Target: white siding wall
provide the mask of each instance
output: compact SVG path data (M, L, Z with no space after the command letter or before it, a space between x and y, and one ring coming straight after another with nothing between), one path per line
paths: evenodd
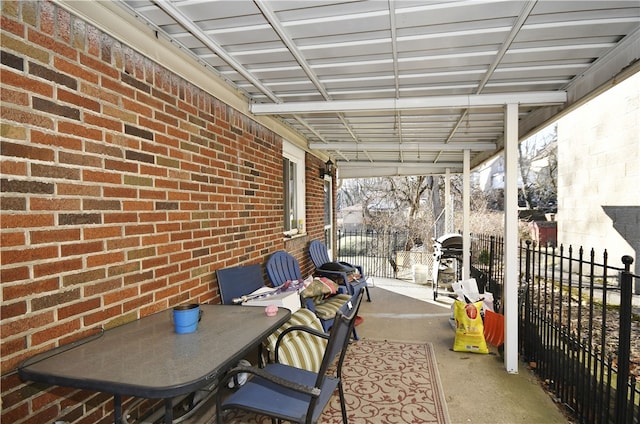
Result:
M596 255L601 258L603 248L608 249L610 265L621 266L621 255L633 255L638 262L638 243L635 239L629 243L614 229L612 219L605 213L603 206L636 206L625 210L632 215L624 217L625 221L635 221L635 233L638 234L638 209L640 205L640 74L636 74L562 119L558 123L558 157L560 166L558 176L558 242L588 248L596 248Z

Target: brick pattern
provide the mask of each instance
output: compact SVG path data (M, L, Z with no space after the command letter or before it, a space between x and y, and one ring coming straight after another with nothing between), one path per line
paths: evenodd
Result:
M21 382L14 371L20 360L93 333L101 326L109 328L184 302L219 302L215 270L226 266L263 262L275 250L288 249L298 258L305 273L312 271L306 252L309 238L322 238L322 180L317 177L322 161L307 154L308 213L305 221L309 236L284 241L282 234L282 141L280 137L206 93L48 1L34 2L4 1L2 6L1 179L1 316L2 422L37 423L61 420L78 423L111 422L111 396L56 387L45 389Z

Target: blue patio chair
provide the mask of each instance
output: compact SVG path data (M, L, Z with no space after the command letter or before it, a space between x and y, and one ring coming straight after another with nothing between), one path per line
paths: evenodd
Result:
M240 304L242 296L249 294L265 286L265 283L260 263L233 267L216 270L216 274L221 300L221 304L225 305ZM265 347L262 343L258 349L258 356L261 367L265 364L264 351Z
M243 296L253 292L266 285L264 279L260 264L247 265L227 268L216 270L216 274L221 298L221 303L227 305L241 302L234 302L234 299L239 299Z
M218 391L216 398L216 409L217 423L223 424L223 411L231 409L239 409L281 420L297 423L316 423L337 388L338 389L343 423L348 423L341 373L343 363L349 342L349 336L354 327L356 318L363 296L362 289L342 306L334 318L334 324L330 335L304 327L291 327L287 331L304 331L317 337L327 339L327 344L319 371L317 373L277 363L267 365L264 369L253 367L237 367L231 370L226 378L228 379L240 373L248 373L253 375L248 382L223 400L222 391ZM338 356L335 374L328 375L328 368L335 360ZM285 337L285 332L279 337Z
M338 262L332 261L329 257L327 248L325 244L319 240L312 240L309 246L309 255L316 269L317 274L332 279L338 279L344 282L350 294L354 293L361 288L365 289L367 297L367 301L371 301L367 283L362 266L358 265L352 265L346 262ZM357 279L350 278L347 272L351 269L355 269L360 273Z
M303 326L315 329L320 332L324 330L318 317L312 311L305 309L300 309L293 314L289 320L268 337L261 345L259 349L259 357L261 366L268 362L273 362L277 356L281 363L317 372L320 366L327 341L302 332L296 332L290 333L283 339L279 337L281 333L294 326ZM253 264L216 270L221 300L221 304L239 304L242 297L264 286L264 279L260 264Z
M303 280L298 261L293 256L284 251L278 251L269 257L266 263L266 271L269 279L274 287L279 286L288 281ZM302 300L304 307L314 312L321 321L323 328L327 333L332 326L334 317L337 311L350 299L351 295L347 294L337 294L326 299L308 298ZM356 340L358 339L357 333L354 327L353 333Z

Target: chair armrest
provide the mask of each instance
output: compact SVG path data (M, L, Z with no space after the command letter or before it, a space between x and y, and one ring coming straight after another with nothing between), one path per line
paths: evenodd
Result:
M321 275L324 276L339 276L343 278L346 278L346 273L341 271L325 270L320 268L316 268L316 272Z
M302 331L327 340L329 339L329 335L309 327L303 326L291 326L283 331L279 336L276 342L275 348L277 354L277 350L284 336L291 332L296 331Z
M348 280L347 274L345 272L337 271L325 270L316 268L316 273L323 277L327 277L331 279L331 277L339 277L345 284L343 285L347 287L347 294L353 293L353 288ZM340 287L338 289L340 292Z
M361 276L361 278L364 278L364 274L362 265L355 265L345 262L341 261L340 263L344 265L352 267L357 269L359 272Z
M273 383L298 392L303 393L310 396L317 397L319 396L321 392L320 388L305 385L275 376L267 372L263 369L251 366L238 366L228 371L223 380L224 385L225 384L236 375L243 373L253 374L265 379Z

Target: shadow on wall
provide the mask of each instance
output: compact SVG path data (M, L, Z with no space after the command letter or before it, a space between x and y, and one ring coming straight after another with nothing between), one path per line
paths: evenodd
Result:
M637 275L640 275L640 258L637 257L640 250L640 206L602 206L603 210L611 219L615 230L627 241L634 251L633 253L635 270L632 272ZM634 291L636 294L640 294L640 279L636 279Z

